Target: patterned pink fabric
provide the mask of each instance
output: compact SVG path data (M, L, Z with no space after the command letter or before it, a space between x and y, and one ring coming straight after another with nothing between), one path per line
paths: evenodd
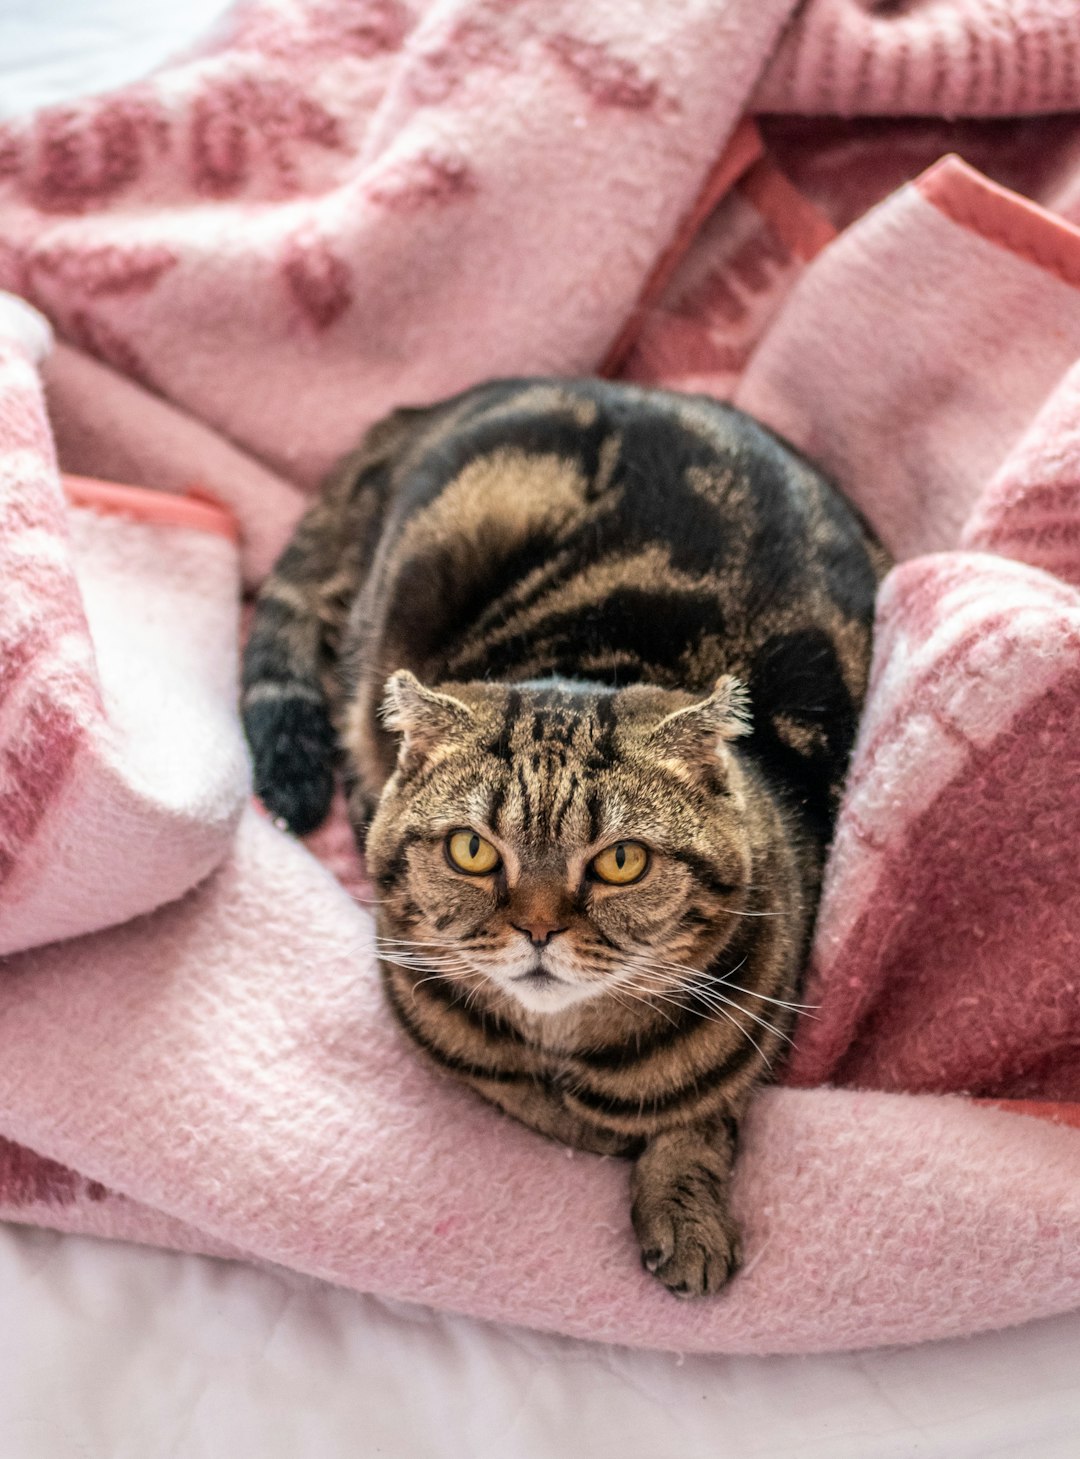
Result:
M857 144L866 167L844 170L835 123L765 125L778 147L725 142L791 5L722 1L561 4L524 0L263 0L239 8L203 51L122 94L47 113L0 133L0 278L45 309L63 341L43 370L51 441L24 321L0 312L0 841L0 931L14 948L0 975L0 1214L19 1221L279 1262L367 1290L597 1338L687 1350L801 1351L955 1335L1080 1305L1080 1132L1080 901L1074 869L1080 794L1080 232L952 159L905 186L944 123L908 123ZM629 377L732 396L827 464L902 560L883 587L872 687L831 862L788 1086L764 1094L749 1121L736 1192L747 1233L748 1269L721 1300L675 1304L637 1269L623 1164L571 1155L501 1117L417 1061L382 1008L360 867L339 814L304 849L249 810L231 830L245 788L232 711L236 558L227 543L175 526L61 511L55 464L182 492L197 480L239 517L246 578L259 578L319 468L388 404L439 394L501 370L596 368L616 341ZM757 93L772 108L964 111L972 117L1067 104L1080 12L1063 0L1004 7L935 0L898 6L814 0L788 31ZM1055 119L1054 180L999 123L967 124L981 160L1051 204L1080 196L1070 120ZM88 766L104 765L144 798L127 820L72 815ZM169 884L156 868L190 834L204 837L205 860ZM196 757L165 735L164 694L208 740ZM12 938L16 887L39 906ZM154 818L179 785L182 823ZM721 178L735 181L695 232ZM966 1095L1046 1115L1022 1119Z
M202 54L118 95L52 110L0 130L0 285L27 296L50 316L64 340L182 407L292 480L310 482L396 402L435 398L488 375L592 369L618 334L649 270L719 154L794 0L590 0L442 0L422 6L391 0L261 0L238 7Z
M124 522L104 528L93 513L66 514L37 372L24 349L3 327L17 323L4 308L0 313L0 926L0 954L115 924L172 900L200 881L225 854L243 804L247 775L228 696L233 682L231 641L235 634L235 548L200 532L173 532L168 562L162 562L157 530ZM168 622L176 611L187 618L192 638L178 652ZM131 607L150 600L137 615Z

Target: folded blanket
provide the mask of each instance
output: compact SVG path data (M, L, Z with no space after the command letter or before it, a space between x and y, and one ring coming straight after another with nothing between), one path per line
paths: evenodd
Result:
M0 626L0 954L114 924L174 899L201 880L225 855L247 793L247 767L233 712L236 611L236 556L230 524L219 512L172 498L152 498L159 520L141 524L97 514L125 511L124 494L71 484L78 508L65 514L38 377L15 329L22 321L0 299L0 578L4 587Z
M0 550L32 569L34 623L63 622L79 672L57 687L47 654L5 652L0 753L36 727L21 707L40 680L83 715L89 762L136 781L143 800L132 821L21 819L19 860L40 869L54 904L24 913L39 879L0 883L0 931L14 949L0 971L0 1216L68 1229L277 1261L360 1288L596 1338L688 1350L795 1351L945 1337L1080 1305L1080 1017L1075 836L1080 817L1080 232L954 160L933 169L860 218L806 136L803 197L752 129L732 130L791 6L717 0L662 5L282 0L241 6L202 52L121 95L45 113L0 134L0 280L38 303L65 341L43 370L61 466L180 491L199 483L237 515L247 580L256 580L320 467L390 403L433 396L500 370L620 368L633 378L732 395L831 469L902 560L882 590L872 688L831 859L789 1085L763 1094L749 1122L736 1185L748 1267L721 1299L678 1305L637 1268L622 1163L571 1154L505 1119L415 1060L381 1005L363 875L340 815L303 848L248 809L232 832L244 785L231 709L236 560L217 515L159 514L160 494L78 487L66 535L26 325L0 316L0 482L8 487ZM998 112L1075 104L1065 58L1080 44L1080 16L1050 0L976 7L951 0L889 8L826 0L805 6L757 86L771 106ZM0 643L16 643L28 599L19 575L0 575ZM44 770L19 804L66 804ZM865 186L906 173L884 144ZM160 706L183 703L184 739ZM2 762L0 796L18 780Z

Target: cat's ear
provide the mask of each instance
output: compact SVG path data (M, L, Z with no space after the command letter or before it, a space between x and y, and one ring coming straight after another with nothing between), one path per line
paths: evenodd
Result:
M387 728L401 735L402 761L424 758L434 747L466 732L473 725L473 716L467 706L452 696L426 688L411 671L402 669L395 672L387 682L380 714Z
M666 757L678 758L691 763L719 755L723 744L750 733L752 728L749 695L744 685L735 676L725 675L718 680L712 693L708 698L674 712L660 721L650 736L660 753Z

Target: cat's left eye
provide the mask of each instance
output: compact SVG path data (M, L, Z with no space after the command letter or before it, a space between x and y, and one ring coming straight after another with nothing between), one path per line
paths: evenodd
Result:
M641 843L630 841L621 841L600 852L590 863L590 870L601 881L610 885L625 886L637 881L643 876L649 865L649 854Z
M501 862L496 847L473 830L465 829L450 833L445 842L447 858L455 869L470 875L486 875L496 870Z

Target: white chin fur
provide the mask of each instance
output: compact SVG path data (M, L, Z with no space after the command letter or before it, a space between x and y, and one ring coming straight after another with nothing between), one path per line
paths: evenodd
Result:
M573 984L565 982L553 982L546 984L536 984L499 979L499 986L529 1012L535 1014L553 1014L598 995L601 989L594 985Z

